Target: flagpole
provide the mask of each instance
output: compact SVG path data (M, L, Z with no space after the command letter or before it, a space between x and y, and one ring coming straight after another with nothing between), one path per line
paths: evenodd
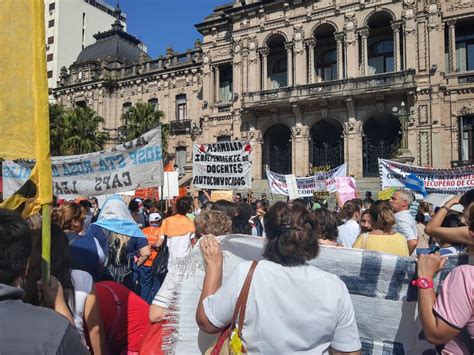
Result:
M41 271L42 278L42 282L49 285L50 275L51 253L51 221L50 204L43 204L42 207L42 273Z

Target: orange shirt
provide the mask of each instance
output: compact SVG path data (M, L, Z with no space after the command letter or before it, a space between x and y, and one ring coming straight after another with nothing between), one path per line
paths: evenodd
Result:
M161 235L165 235L169 238L172 237L176 237L185 235L189 233L195 233L195 228L194 223L191 219L183 215L177 214L167 218L163 220L161 227Z
M158 254L157 250L150 246L154 244L159 240L161 231L161 227L158 227L150 226L143 229L143 233L147 236L148 242L149 245L151 250L151 254L149 258L145 261L144 266L151 267L154 260Z

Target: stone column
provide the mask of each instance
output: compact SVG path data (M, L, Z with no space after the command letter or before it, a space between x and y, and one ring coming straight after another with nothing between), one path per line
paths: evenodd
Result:
M262 67L260 72L262 77L261 78L261 90L267 90L268 88L268 56L270 52L268 48L266 47L262 47L264 48L260 48L259 52L261 55L261 65Z
M215 103L215 65L211 65L210 68L210 80L209 93L210 101L209 99L209 104Z
M345 70L344 71L345 66L343 52L343 46L344 34L343 32L339 32L334 35L336 41L337 47L337 77L339 80L344 78L344 74Z
M456 72L457 68L456 57L456 46L455 39L456 41L455 29L455 20L450 20L447 22L448 26L448 37L449 65L449 71L452 72Z
M391 25L393 32L393 50L394 66L393 70L394 72L402 70L400 51L401 50L400 41L400 23L398 22L392 22Z
M244 47L242 51L242 93L247 92L248 92L248 70L249 66L248 59L248 48Z
M262 138L258 135L256 134L257 137L251 141L253 141L252 156L252 174L253 179L258 180L262 179L262 174L263 166L262 168L263 154L263 148L262 150L263 143Z
M259 60L257 50L257 46L256 42L252 40L249 44L248 69L248 89L251 93L259 90L259 86L257 84L257 77L260 76L258 72L260 67L259 64Z
M411 51L408 54L407 51L409 49L417 48L416 39L415 23L413 17L413 9L407 10L408 16L405 15L403 27L404 42L403 40L404 47L405 69L417 69L417 55L416 51Z
M203 84L202 82L203 88L203 101L207 101L209 104L211 101L211 97L212 97L211 93L212 77L212 69L209 63L209 58L208 56L204 56L203 61Z
M301 40L294 43L294 51L293 49L295 60L295 73L294 78L295 76L295 85L301 85L306 84L306 69L307 71L306 62L306 50L303 42Z
M361 71L360 75L363 76L367 76L368 74L368 43L367 45L369 33L369 29L370 28L366 27L359 31L359 33L361 37L361 50L362 54Z
M305 176L309 174L309 127L298 124L292 128L292 172L297 176Z
M293 86L293 45L290 41L285 43L285 48L287 52L287 74L288 72L287 86L289 87Z
M354 120L350 119L349 121L343 123L344 154L345 160L348 164L348 172L353 174L357 177L363 177L363 121Z
M241 49L240 45L236 44L235 46L234 44L233 55L233 63L232 67L233 75L233 94L237 93L241 99L243 93L242 88L242 83L241 78L242 74L241 55L240 51ZM238 105L239 108L242 100L237 100L234 104L234 105Z
M312 38L310 38L305 41L307 49L308 55L307 71L308 75L308 83L315 83L316 81L315 60L315 53L316 39Z
M346 71L345 76L348 78L360 77L359 70L359 50L358 37L355 32L352 28L353 24L350 21L351 27L350 25L351 29L346 28L345 33L345 57Z
M214 101L215 103L219 103L220 101L220 70L219 65L216 65L214 71L215 69L215 80L214 87L215 97Z

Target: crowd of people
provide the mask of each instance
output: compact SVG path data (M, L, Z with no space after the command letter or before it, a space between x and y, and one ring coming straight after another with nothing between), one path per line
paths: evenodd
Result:
M157 201L132 198L128 206L120 196L112 196L100 207L96 198L78 198L74 201L59 201L52 209L50 283L41 282L42 259L41 216L35 215L25 220L14 212L0 209L0 352L12 353L117 354L138 354L153 323L165 322L175 285L181 281L176 264L198 244L206 266L203 288L196 312L197 325L206 333L219 333L232 322L237 301L248 276L252 274L245 316L239 334L248 353L287 354L298 352L318 354L328 350L333 354L360 354L361 344L352 302L345 284L336 276L306 263L318 255L320 247L364 249L406 257L419 255L418 264L419 310L426 339L434 344L445 344L445 354L471 354L474 334L474 266L462 266L451 271L437 299L432 285L435 273L443 267L446 255L474 251L474 189L435 207L421 201L415 215L410 210L415 200L411 191L401 189L394 192L390 200L373 200L369 193L365 199L347 200L338 211L329 210L326 201L296 200L271 204L264 193L259 200L250 193L244 198L237 192L232 202L225 200L211 201L208 191L200 191L191 196L180 197L164 211ZM223 255L216 235L240 234L264 239L263 259L257 263L243 262L223 281L222 273ZM464 207L463 214L451 208L459 204Z

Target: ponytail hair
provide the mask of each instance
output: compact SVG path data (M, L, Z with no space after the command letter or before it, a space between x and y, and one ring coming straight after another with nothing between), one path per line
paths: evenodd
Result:
M60 226L62 230L67 230L71 229L72 224L73 220L77 220L84 219L86 215L86 211L84 207L76 203L65 203L60 206L52 210L52 222Z
M346 201L341 211L340 212L339 217L344 220L347 220L353 218L356 213L360 213L361 209L361 206L353 201L354 200L348 200L350 201Z
M317 256L319 249L318 237L319 237L319 228L317 223L306 208L296 205L291 207L287 204L281 201L274 204L264 216L264 222L267 239L263 255L267 260L286 266L294 266L301 265Z
M395 225L395 218L394 214L390 208L383 204L372 204L369 210L371 217L374 222L374 229L379 229L386 233L390 233Z

